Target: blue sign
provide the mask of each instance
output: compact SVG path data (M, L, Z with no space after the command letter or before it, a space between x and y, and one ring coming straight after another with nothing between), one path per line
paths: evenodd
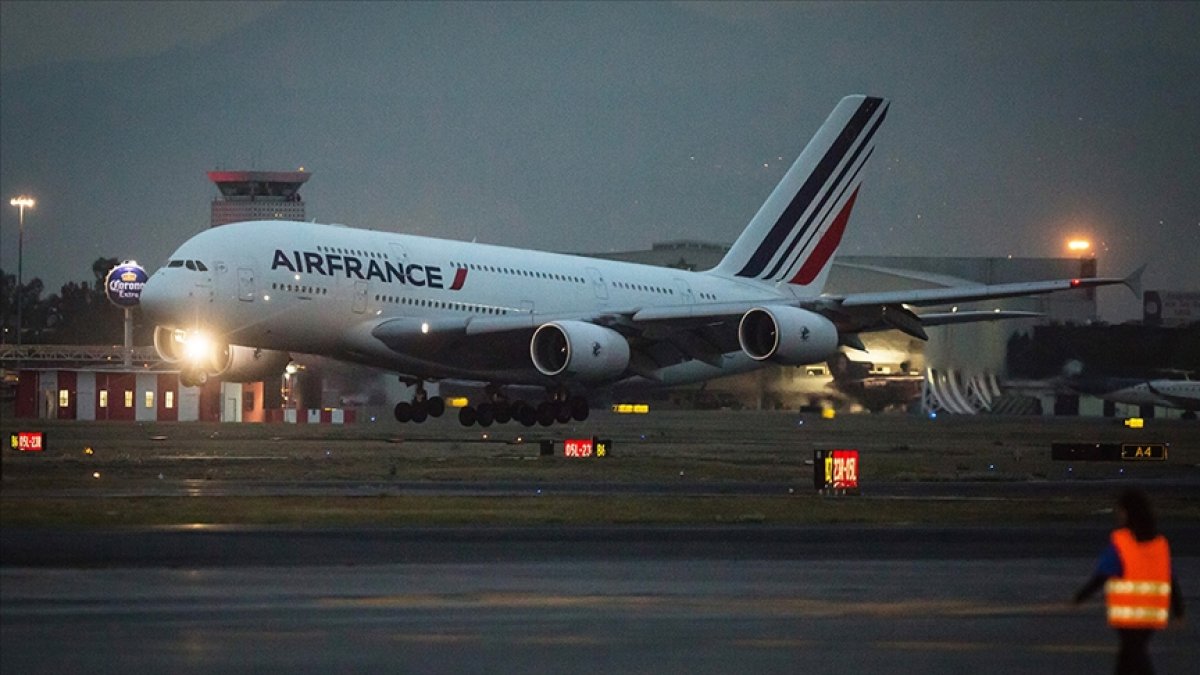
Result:
M133 261L125 261L112 269L106 277L105 282L106 295L110 302L120 307L127 308L135 306L139 303L141 292L149 277L143 268Z

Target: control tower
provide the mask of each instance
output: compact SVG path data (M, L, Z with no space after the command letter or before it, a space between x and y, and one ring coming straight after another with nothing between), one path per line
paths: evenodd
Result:
M313 174L304 171L290 172L276 171L211 171L207 174L221 194L211 202L211 227L247 220L305 220L305 204L297 191Z

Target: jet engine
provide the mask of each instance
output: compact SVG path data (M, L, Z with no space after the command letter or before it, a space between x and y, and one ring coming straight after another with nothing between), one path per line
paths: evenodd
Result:
M624 373L630 361L630 351L628 343L621 334L611 329L586 322L566 320L544 324L536 330L531 341L530 351L533 364L542 374L553 377L560 376L586 381L600 381L616 379Z
M233 382L251 382L281 375L291 359L287 352L227 344L214 340L203 332L169 328L160 326L155 329L154 342L156 352L165 362L179 365L185 385L200 385L210 376L220 376L223 380Z
M832 356L838 349L838 332L833 323L825 317L807 310L786 306L767 306L752 309L746 312L739 323L738 336L740 347L753 359L761 361L768 360L785 365L804 365L824 361Z

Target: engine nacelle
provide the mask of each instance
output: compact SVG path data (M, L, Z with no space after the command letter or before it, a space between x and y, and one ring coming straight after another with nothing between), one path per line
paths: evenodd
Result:
M187 332L182 330L157 325L154 332L154 346L159 358L168 363L174 364L183 361Z
M215 374L220 376L222 380L232 382L255 382L282 375L291 358L288 352L233 345L226 348L228 355L224 369Z
M752 309L746 312L739 323L738 336L740 347L752 358L760 361L767 360L786 365L803 365L825 361L837 351L839 342L837 329L831 321L820 315L807 310L786 306L766 306Z
M545 323L536 330L531 341L530 351L533 364L542 374L553 377L559 376L586 381L600 381L617 379L626 371L630 360L630 349L627 341L620 333L608 328L585 322L569 320Z
M223 380L231 382L253 382L282 374L291 358L287 352L226 344L212 339L202 332L158 326L154 334L154 346L160 358L193 374L203 374L204 378L195 381L200 382L208 376L220 376Z

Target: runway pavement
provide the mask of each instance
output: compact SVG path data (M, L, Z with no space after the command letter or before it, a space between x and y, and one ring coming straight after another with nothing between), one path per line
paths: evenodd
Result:
M610 433L621 453L607 464L524 461L530 449L445 425L405 429L287 429L225 425L51 425L52 450L40 457L3 454L3 496L8 520L0 532L0 673L400 672L405 673L793 673L1089 673L1110 671L1114 644L1099 603L1076 609L1065 602L1090 573L1113 517L1102 509L1074 514L1070 523L1046 521L1044 503L1105 504L1128 482L1143 481L1181 517L1162 523L1174 546L1177 572L1192 610L1200 587L1200 525L1187 505L1200 491L1200 426L1158 423L1146 434L1086 420L924 420L871 417L818 422L780 413L671 414L649 419L600 418L571 433ZM915 501L940 511L940 500L971 501L991 525L663 525L383 527L172 526L168 527L32 527L11 516L14 503L35 510L43 497L99 508L112 497L177 507L194 497L219 509L228 496L304 498L399 496L473 496L568 495L583 508L606 495L657 496L699 505L711 497L760 497L811 489L811 450L859 446L865 455L863 495L855 500L872 510ZM1045 457L1050 442L1096 438L1172 442L1170 463L1083 466L1054 463ZM1200 655L1194 621L1157 636L1153 647L1160 674L1191 672ZM1024 522L1005 521L1005 500L1025 502Z
M669 672L977 672L994 673L1099 672L1109 669L1113 643L1098 603L1079 609L1065 602L1088 575L1106 535L1093 527L1027 524L1008 527L822 527L368 528L353 529L155 528L61 532L5 529L0 574L0 670L6 673L371 672ZM1188 672L1200 656L1195 628L1186 624L1157 638L1154 651L1161 673ZM1176 569L1193 608L1196 600L1186 580L1200 578L1200 527L1186 527L1170 533L1176 544Z

